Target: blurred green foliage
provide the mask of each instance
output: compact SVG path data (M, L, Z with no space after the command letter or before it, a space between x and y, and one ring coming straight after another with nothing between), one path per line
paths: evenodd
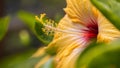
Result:
M0 41L1 41L7 31L10 19L10 16L6 16L6 17L0 19Z
M19 19L23 21L23 23L25 23L34 34L35 32L34 28L35 24L34 21L35 23L35 15L31 13L24 11L23 12L22 10L18 12L17 15Z
M30 59L30 56L25 60L20 63L13 66L12 68L34 68L37 63L41 60L43 59L41 58L43 58L47 55L45 54L42 55L38 57L31 57Z
M41 61L39 60L43 58L42 57L32 58L30 58L35 51L35 50L30 49L30 50L26 52L24 51L21 53L16 54L11 56L5 57L0 61L0 68L33 68L34 65L39 61ZM23 30L23 31L17 31L19 33L11 33L12 36L9 37L11 38L7 40L7 42L5 40L5 44L6 42L8 46L5 46L9 49L12 49L10 50L9 51L13 50L14 51L18 50L17 49L16 47L16 50L14 45L19 48L19 46L22 46L22 44L27 45L31 44L30 41L31 43L31 38L27 32L28 31ZM30 29L36 36L41 42L43 38L44 39L45 36L41 38L41 34L40 36L39 33L37 33L38 32L42 33L40 32L42 31L38 30L37 31L36 33L36 28L35 27L36 25L38 29L41 28L40 26L35 23L35 14L30 13L25 11L19 11L17 14L18 18L24 22L24 24L28 26L29 29L30 27ZM63 2L64 1L57 0L59 1L55 0L51 1L43 0L44 1L40 1L40 4L47 4L45 5L49 6L49 7L45 10L49 10L50 10L50 11L48 11L48 14L51 14L51 11L50 13L51 9L52 7L54 12L54 7L55 9L55 10L60 8L56 8L56 7L60 7ZM10 18L11 17L7 17L0 19L0 40L3 39L4 36L7 30ZM59 13L59 10L56 11L58 12L54 14L56 15L50 16L52 17L58 22L62 16L61 11ZM53 58L52 58L42 67L44 68L48 68L50 66L52 68L53 68L54 65L52 64L53 62ZM28 2L29 0L20 0L17 2L21 2L19 1L23 2L23 1L27 2L23 4L25 4L27 7L27 4L26 3L28 3L29 4L33 2L36 2L34 1ZM11 2L13 5L12 7L13 8L9 10L15 11L13 10L12 10L15 6L14 5L15 4L19 4L18 5L21 3L16 3L12 2L15 0L11 1L8 2ZM43 42L45 45L49 43L50 42L44 42L43 40ZM17 20L14 21L15 25L19 23L16 23ZM19 29L19 26L18 29L17 29L17 27L16 26L16 30L18 30ZM19 43L15 41L19 41L21 43ZM28 46L27 47L23 47L23 48L27 48ZM43 8L44 6L42 5L42 6ZM11 44L8 44L10 43L11 41ZM40 5L36 5L38 6ZM50 6L48 5L52 5ZM17 9L19 9L18 7ZM11 13L10 15L12 15ZM9 43L7 43L8 41ZM18 52L14 52L16 53ZM44 2L46 3L43 3ZM41 7L41 5L40 6Z
M20 40L22 44L27 46L30 45L31 39L30 35L29 34L26 30L22 30L19 34L20 38Z
M29 49L31 50L24 51L24 54L23 52L21 53L16 54L11 56L8 56L3 59L1 59L0 64L0 68L25 68L23 65L19 66L19 64L23 64L21 63L26 62L27 59L31 59L30 58L35 51L34 49ZM33 60L32 62L34 63ZM29 63L28 61L27 63Z

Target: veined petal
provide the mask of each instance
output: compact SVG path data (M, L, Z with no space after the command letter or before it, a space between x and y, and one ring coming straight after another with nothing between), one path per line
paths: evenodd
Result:
M83 39L84 35L84 32L83 34L81 30L84 28L86 27L84 27L80 24L78 23L74 23L69 19L67 15L59 22L61 23L59 23L57 28L65 31L69 31L67 32L57 32L55 33L53 41L48 45L48 48L52 46L54 46L60 49L57 50L64 48L66 46L64 45L68 46L72 43L70 42L74 42L76 40L83 40L87 42L87 41L84 37Z
M97 37L97 41L100 42L109 42L114 40L120 38L120 31L112 24L104 17L101 15L99 15L98 22L98 27L99 25L98 29L99 27L99 32Z
M63 54L64 56L62 56L60 60L58 60L56 68L75 68L75 64L77 59L80 54L84 49L85 48L83 48L79 46L80 47L76 47L75 50L74 48L70 54L65 56L64 54ZM59 55L56 57L56 59L60 58ZM62 53L67 53L64 51ZM67 49L67 48L66 47L66 49Z
M72 22L76 22L82 24L86 26L88 25L97 23L98 25L98 33L97 38L98 42L108 42L113 40L119 37L120 37L120 31L115 28L101 13L91 4L89 0L67 0L67 7L65 9L66 14L67 14L72 21Z
M52 42L48 45L47 49L52 48L50 47L55 47L57 48L57 52L56 50L57 54L55 59L56 61L56 68L74 68L73 66L75 65L70 63L74 63L76 61L75 58L77 58L77 57L82 51L85 47L85 45L89 42L87 41L90 41L85 38L84 37L84 33L80 31L84 28L85 28L85 27L78 23L73 23L70 18L66 15L60 22L61 23L59 23L57 28L62 30L69 31L67 32L57 32L56 31L55 36ZM74 62L72 60L73 56L74 58ZM66 62L71 61L68 63ZM65 65L68 64L70 65ZM70 67L66 67L69 66L70 66Z
M90 2L89 0L67 0L67 7L65 9L66 14L68 15L73 22L76 22L81 24L86 25L91 22L91 18L94 22L94 20L97 20L98 14L98 12L94 6L93 8L93 6Z

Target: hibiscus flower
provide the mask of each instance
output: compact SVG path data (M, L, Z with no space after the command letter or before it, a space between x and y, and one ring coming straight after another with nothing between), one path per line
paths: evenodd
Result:
M51 48L56 48L55 53L56 51L56 54L54 58L56 66L55 68L73 68L75 67L75 63L77 59L80 54L88 45L92 40L92 39L96 38L97 42L105 42L107 43L120 37L120 31L113 26L110 22L110 21L105 18L91 3L90 0L65 0L67 1L67 5L65 9L64 9L66 13L64 17L61 20L57 26L58 27L54 27L48 26L47 25L45 26L52 29L56 32L54 33L54 37L53 41L46 47L46 50L53 49Z

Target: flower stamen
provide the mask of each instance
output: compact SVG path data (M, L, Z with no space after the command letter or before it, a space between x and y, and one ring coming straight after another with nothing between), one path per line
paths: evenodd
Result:
M70 30L72 29L68 30L64 30L57 28L57 26L58 24L52 20L50 19L45 19L46 14L40 14L40 17L36 16L35 15L36 20L40 22L44 27L42 28L43 32L45 32L46 35L52 35L56 32L61 32L71 34L83 35L82 34L81 32L74 31L76 30Z

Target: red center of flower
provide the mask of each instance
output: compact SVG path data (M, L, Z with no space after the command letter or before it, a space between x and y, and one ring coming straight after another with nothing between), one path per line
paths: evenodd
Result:
M97 38L98 32L98 25L96 21L91 20L91 22L90 23L86 25L87 29L83 29L84 33L85 32L84 36L88 39Z

